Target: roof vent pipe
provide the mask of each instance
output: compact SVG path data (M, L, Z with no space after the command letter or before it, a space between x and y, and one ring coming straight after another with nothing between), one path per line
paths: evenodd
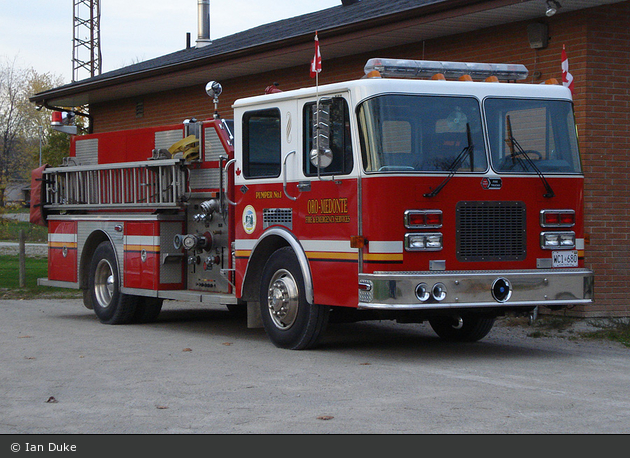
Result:
M361 0L342 0L342 5L344 6L348 6L359 2Z
M196 42L196 47L202 47L211 44L210 35L210 0L198 0L198 38Z

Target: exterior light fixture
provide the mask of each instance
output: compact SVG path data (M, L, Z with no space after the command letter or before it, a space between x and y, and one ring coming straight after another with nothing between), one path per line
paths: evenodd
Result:
M546 15L548 17L555 15L557 11L561 6L559 2L555 0L547 0L546 2L547 6Z

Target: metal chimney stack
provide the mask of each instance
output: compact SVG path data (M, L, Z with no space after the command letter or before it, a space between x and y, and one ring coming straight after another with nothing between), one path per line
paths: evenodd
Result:
M198 0L198 38L196 42L196 47L202 47L211 44L210 33L210 0Z

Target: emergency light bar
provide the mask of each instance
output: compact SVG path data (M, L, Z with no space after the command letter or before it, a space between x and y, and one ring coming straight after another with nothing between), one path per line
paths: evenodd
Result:
M371 58L366 64L364 70L366 75L376 71L383 77L401 77L405 78L424 77L431 77L437 74L441 74L448 78L458 78L464 75L469 75L473 78L478 78L482 79L494 76L501 80L522 80L528 77L528 69L523 64L501 64L434 61L375 58Z

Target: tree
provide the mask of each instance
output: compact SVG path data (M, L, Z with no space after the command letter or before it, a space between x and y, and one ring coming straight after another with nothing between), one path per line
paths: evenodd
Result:
M0 176L5 177L8 173L9 157L16 148L23 125L22 120L21 102L26 96L22 81L24 80L24 76L21 71L17 69L14 61L12 62L5 61L0 64L0 172Z
M24 155L31 158L31 166L29 170L40 164L40 140L41 142L41 164L47 163L52 166L56 166L61 165L63 157L69 156L70 142L70 138L67 134L56 131L50 126L51 114L51 110L45 109L38 109L29 103L28 115L30 116L27 122L31 135L28 136L29 142L28 149L25 149L25 153L31 152ZM29 96L62 85L64 80L60 77L47 73L42 74L30 68L26 83ZM37 136L31 134L37 131Z
M55 158L62 154L58 148L63 148L67 157L69 149L69 141L56 138L53 145L49 145L49 140L56 136L57 132L52 131L50 127L50 110L43 109L39 110L28 100L31 95L63 84L62 78L49 73L39 73L33 69L23 69L18 67L17 58L11 60L5 58L0 61L0 205L4 205L4 190L9 180L14 179L29 179L31 170L39 164L39 147L41 138L42 152L47 151L51 158Z

